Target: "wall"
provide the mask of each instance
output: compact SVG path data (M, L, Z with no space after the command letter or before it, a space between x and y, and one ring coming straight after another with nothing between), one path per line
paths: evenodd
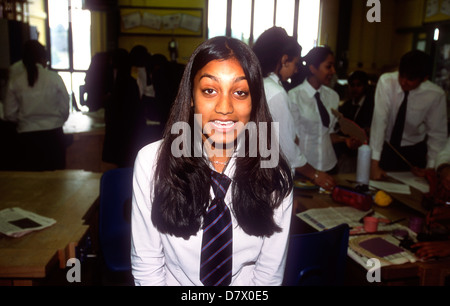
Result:
M178 62L182 63L186 63L194 50L199 44L203 42L206 36L206 23L207 19L206 4L206 0L167 0L163 1L153 0L119 0L119 6L136 6L182 8L199 8L203 9L203 37L188 37L176 36L175 39L178 44ZM160 53L164 55L169 59L170 57L168 45L172 38L171 36L140 36L120 35L118 39L118 47L123 48L129 51L136 45L139 44L146 46L149 51L153 54Z
M366 1L357 0L353 0L352 5L352 14L349 51L348 57L349 63L349 72L357 69L361 69L367 72L379 75L384 72L395 70L402 55L413 48L414 36L414 32L423 26L423 21L425 0L381 0L381 22L377 22L371 23L367 21L366 15L369 8L366 5Z

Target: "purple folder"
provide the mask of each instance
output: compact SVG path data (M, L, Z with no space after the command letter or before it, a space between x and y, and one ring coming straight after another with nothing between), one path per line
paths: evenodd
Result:
M359 243L359 246L365 249L375 255L379 257L383 257L403 252L405 250L393 244L380 237L370 239L366 240Z

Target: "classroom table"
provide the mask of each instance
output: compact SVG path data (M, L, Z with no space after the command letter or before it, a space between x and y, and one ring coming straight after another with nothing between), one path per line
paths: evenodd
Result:
M347 284L352 285L419 285L430 286L443 285L445 281L446 277L450 276L450 258L446 258L424 262L420 261L396 265L390 265L381 268L381 283L368 283L366 278L367 270L349 257L347 271ZM294 205L292 222L291 227L291 234L297 234L315 231L316 230L295 215L312 208L320 208L345 206L345 204L336 203L332 198L330 194L324 193L320 193L318 189L303 189L295 188L294 197ZM414 216L425 217L424 212L426 212L421 203L424 194L411 186L411 195L389 193L394 200L388 207L372 206L375 211L391 220L396 220L402 218L407 218L399 224L407 226L409 217ZM334 176L337 185L355 187L351 182L355 180L355 173L350 174L339 174ZM399 182L389 177L390 182Z
M60 170L58 171L32 172L20 172L0 171L0 210L12 207L18 207L42 216L55 219L56 223L49 227L38 231L32 232L18 238L9 237L4 235L0 236L0 285L31 285L47 277L52 270L65 268L68 259L76 256L75 249L88 232L89 228L89 218L94 216L99 194L99 186L101 174L79 170Z

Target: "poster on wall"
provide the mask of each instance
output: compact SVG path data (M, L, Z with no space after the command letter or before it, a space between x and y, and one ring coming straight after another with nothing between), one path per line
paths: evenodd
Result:
M178 36L186 36L203 37L203 9L187 8L164 8L142 7L126 7L120 7L121 25L121 34L137 35Z
M425 23L430 22L434 22L450 20L450 0L427 0L426 3L425 11L424 16L424 21Z

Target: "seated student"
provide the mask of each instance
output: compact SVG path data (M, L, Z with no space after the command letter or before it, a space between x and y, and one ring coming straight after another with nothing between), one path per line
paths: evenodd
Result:
M439 199L440 205L433 207L427 217L427 223L433 231L433 227L438 227L442 230L443 229L450 233L450 205L445 203L450 203L450 138L448 138L446 145L443 150L439 152L436 161L436 169L438 181L435 192L434 198ZM447 240L439 241L428 241L420 242L412 246L413 247L417 248L415 252L418 257L425 259L436 257L443 257L450 256L450 235Z
M258 60L248 45L236 39L225 37L215 37L204 42L194 51L186 67L162 140L149 144L138 153L134 169L132 207L132 234L131 255L132 271L136 285L281 285L283 276L286 258L293 199L293 186L290 166L279 149L278 143L274 143L265 149L274 149L278 161L268 167L262 167L270 157L263 157L261 146L252 144L264 143L269 144L272 138L271 125L272 121L265 98L263 80ZM260 130L259 123L266 124L268 133ZM246 126L254 126L256 130L248 130ZM249 139L249 134L256 138Z
M410 166L394 151L397 151L416 168L434 168L437 154L444 145L447 137L447 109L445 92L435 84L428 80L431 68L431 57L422 51L415 50L409 52L402 56L398 71L390 73L383 74L378 81L376 89L374 110L370 133L370 145L372 149L372 156L371 175L372 179L380 179L386 176L386 171L411 171Z
M352 73L348 78L348 98L338 109L343 116L353 121L364 130L368 137L370 134L370 127L372 120L374 101L374 94L370 87L368 75L364 71L358 70ZM338 173L352 172L356 172L356 165L357 149L361 144L360 140L341 133L337 133L343 137L336 137L337 140L333 143L338 159Z

